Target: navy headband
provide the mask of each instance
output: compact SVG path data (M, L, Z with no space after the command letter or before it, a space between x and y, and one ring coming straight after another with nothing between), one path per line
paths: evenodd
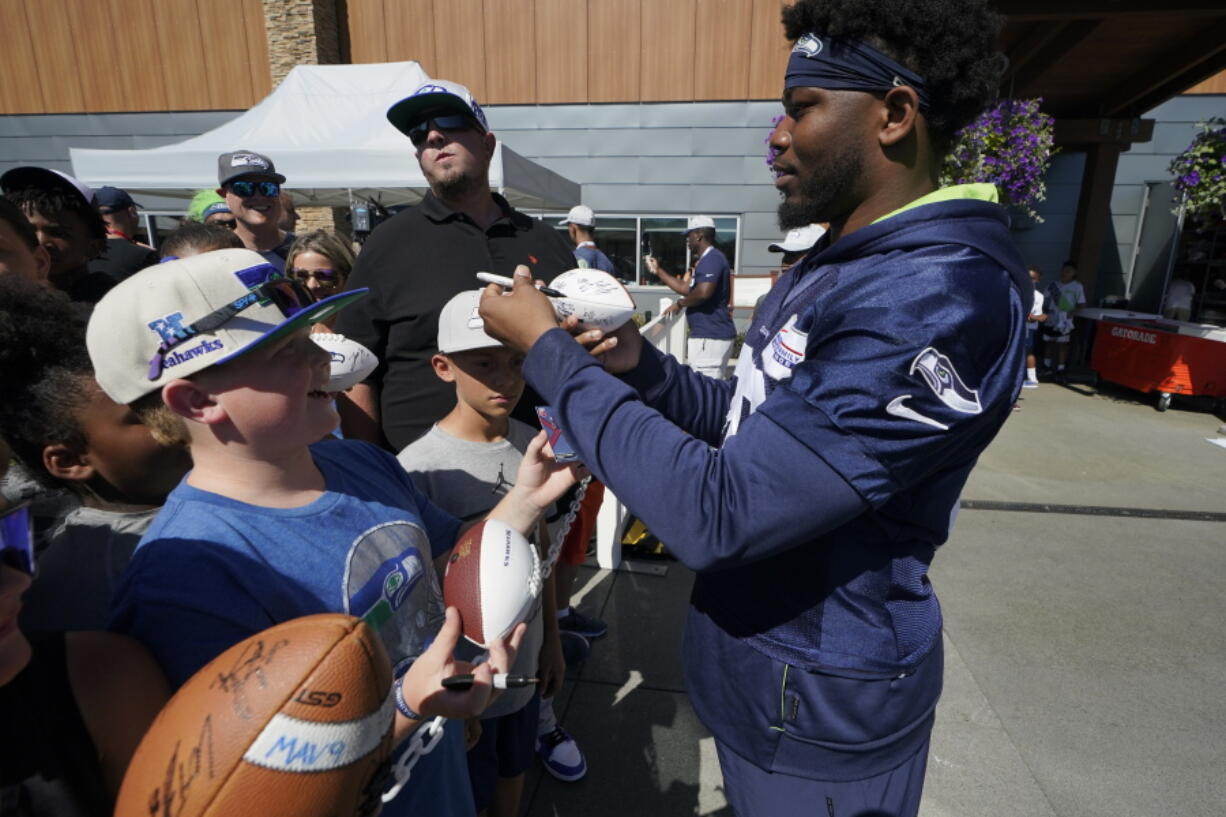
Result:
M926 85L922 77L901 65L867 43L856 41L823 37L810 33L798 39L792 50L786 72L785 88L813 87L831 90L851 90L871 92L884 92L901 85L911 86L919 96L921 110L926 111L929 105Z

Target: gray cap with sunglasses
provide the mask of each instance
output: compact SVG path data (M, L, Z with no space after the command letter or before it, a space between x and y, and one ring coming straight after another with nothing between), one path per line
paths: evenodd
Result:
M271 159L261 154L245 149L221 154L218 158L218 173L219 185L224 187L228 183L241 178L249 177L270 179L282 185L287 178L277 172Z
M429 80L413 91L410 95L391 106L386 115L389 122L404 134L412 138L411 129L430 118L458 115L465 117L483 133L489 130L483 110L466 87L446 80Z

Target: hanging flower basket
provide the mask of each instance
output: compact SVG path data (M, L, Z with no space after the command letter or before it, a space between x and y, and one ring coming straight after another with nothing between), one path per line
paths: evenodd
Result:
M972 183L992 183L997 187L1003 204L1013 208L1034 222L1043 222L1034 207L1046 197L1045 175L1055 152L1053 132L1054 118L1040 111L1041 98L1025 100L1001 100L957 134L954 145L945 159L940 180L942 186Z
M1197 124L1200 132L1186 149L1171 161L1168 170L1174 177L1174 198L1177 204L1182 202L1188 215L1213 213L1226 218L1226 172L1222 169L1226 159L1226 120L1215 117Z

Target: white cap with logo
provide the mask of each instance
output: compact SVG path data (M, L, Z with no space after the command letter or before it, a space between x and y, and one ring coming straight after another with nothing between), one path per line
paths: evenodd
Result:
M686 234L698 229L706 228L715 229L715 224L711 217L703 215L688 217L687 226L683 233Z
M819 224L815 223L791 230L787 233L783 241L770 244L768 248L770 252L796 252L807 251L813 247L827 230Z
M438 351L443 354L448 354L482 348L498 347L502 344L485 333L483 320L480 316L478 310L480 298L483 290L469 290L457 294L444 305L439 318L437 340Z
M223 249L146 268L116 285L97 304L87 326L86 343L99 386L115 403L128 404L174 380L229 360L301 327L324 319L366 294L368 289L355 289L315 302L308 289L284 275L260 255L248 249Z
M487 132L489 128L485 113L466 86L444 80L430 79L415 89L410 95L391 106L386 113L388 121L407 136L412 128L427 118L445 111L466 116L479 126L482 132Z
M571 208L566 218L559 221L559 226L564 226L572 223L583 226L591 227L595 227L595 218L593 210L589 207L584 205L578 205Z

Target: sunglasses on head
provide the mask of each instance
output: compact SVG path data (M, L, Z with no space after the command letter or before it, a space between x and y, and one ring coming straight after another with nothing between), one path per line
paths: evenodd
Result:
M257 194L269 198L277 197L280 193L281 188L278 183L270 181L261 181L239 180L230 182L228 186L229 190L240 198L249 198Z
M435 129L446 132L452 132L473 128L473 123L471 119L461 114L444 114L431 117L425 120L409 129L408 135L414 147L420 147L425 142L430 130Z
M287 320L306 308L314 304L315 300L309 291L299 281L281 276L280 272L268 265L276 276L257 286L244 295L185 327L173 341L162 341L149 364L148 379L153 381L158 379L165 367L165 357L168 352L192 339L200 333L213 332L246 309L263 301L270 301Z
M326 268L313 270L298 268L293 268L289 270L289 275L295 280L305 284L312 278L318 281L321 286L332 287L339 285L344 277L335 270Z
M32 520L29 510L29 503L22 503L0 512L0 563L15 568L33 577L35 569L35 562L33 545Z

